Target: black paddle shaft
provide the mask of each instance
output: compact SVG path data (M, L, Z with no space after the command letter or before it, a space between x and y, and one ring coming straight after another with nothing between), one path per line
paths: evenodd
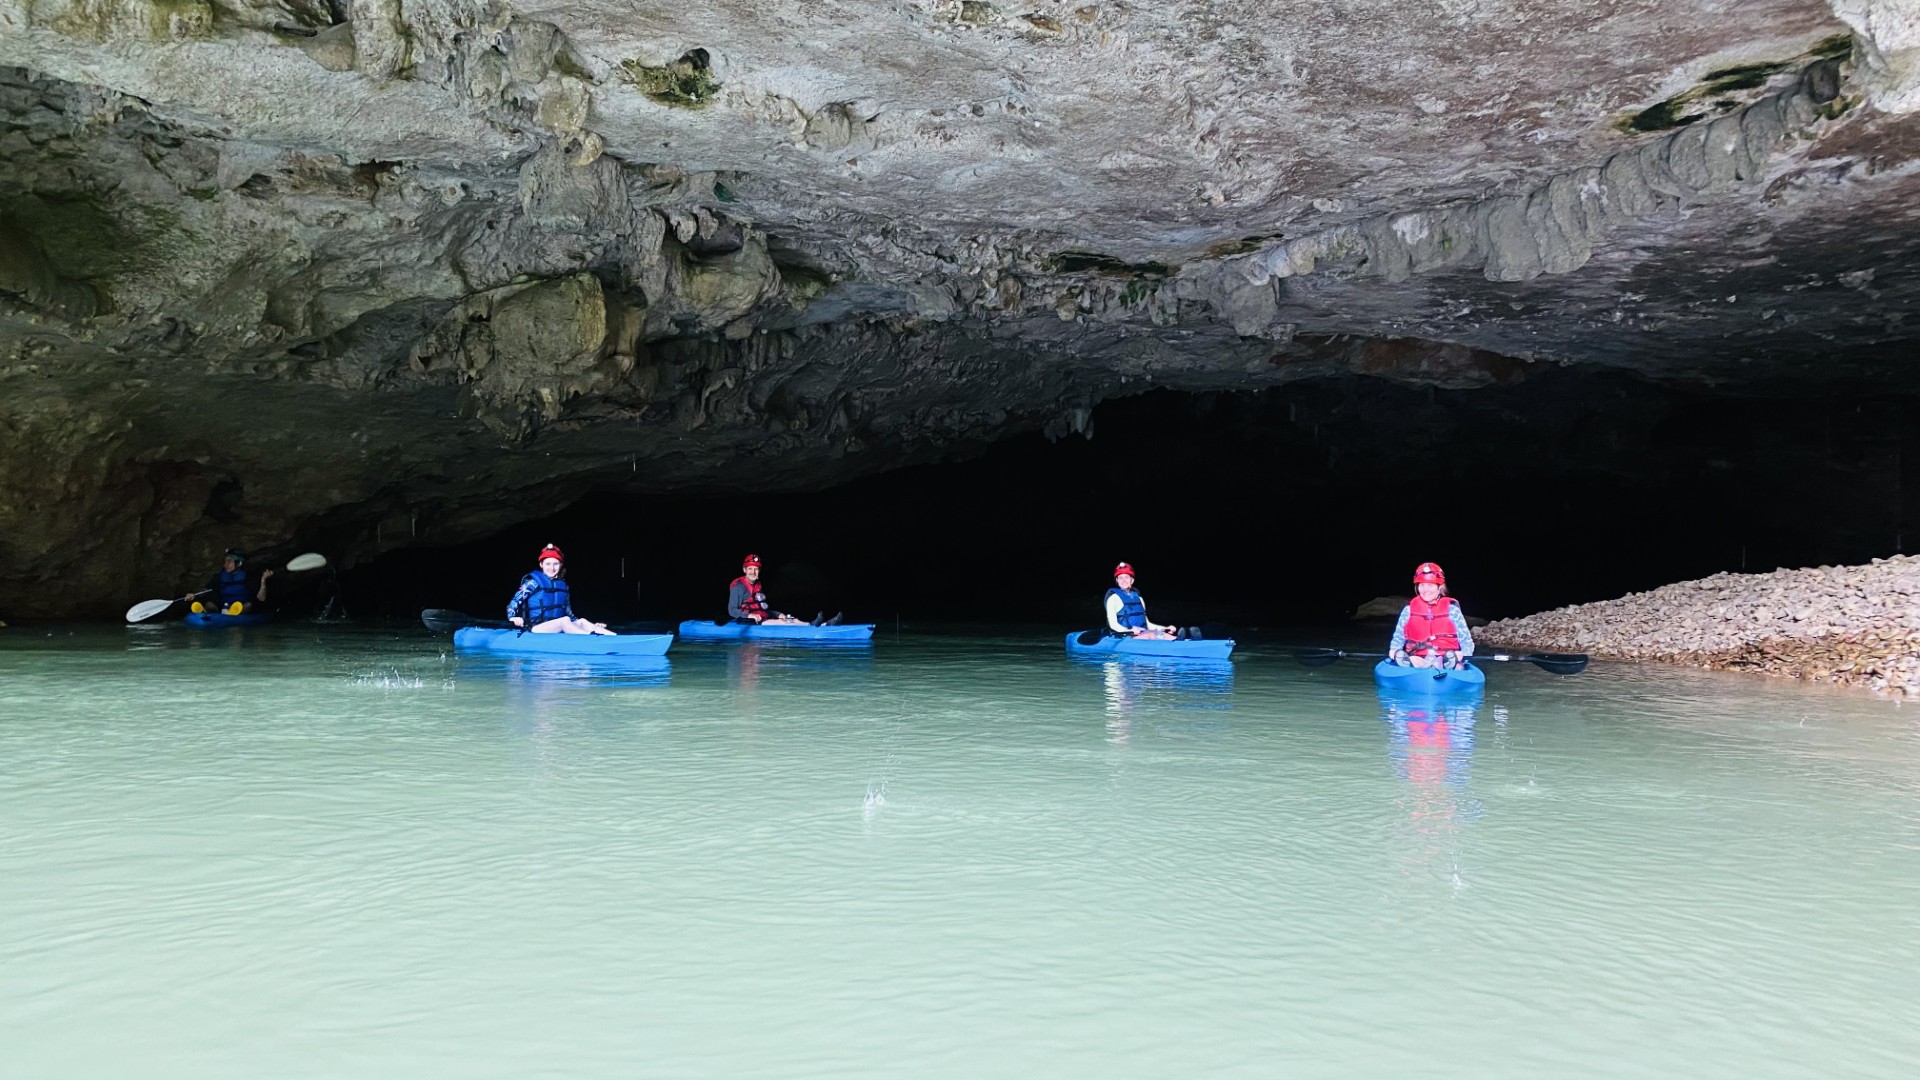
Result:
M1589 658L1583 654L1538 653L1534 654L1514 654L1494 653L1476 655L1466 658L1470 662L1504 662L1517 661L1529 663L1553 674L1562 675L1576 675L1586 668ZM1382 659L1378 654L1354 653L1336 649L1303 647L1292 650L1296 660L1308 667L1326 666L1344 658Z

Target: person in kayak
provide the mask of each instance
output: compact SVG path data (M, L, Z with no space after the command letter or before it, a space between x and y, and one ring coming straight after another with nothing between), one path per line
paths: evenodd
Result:
M761 561L756 554L748 554L743 560L741 576L730 583L727 611L732 623L749 623L757 625L820 625L824 620L816 618L812 623L771 609L763 589L760 585Z
M1135 588L1136 574L1129 563L1121 562L1114 569L1115 586L1108 590L1104 599L1108 636L1128 636L1140 639L1171 639L1200 638L1196 630L1151 623L1147 618L1144 600Z
M1413 578L1417 593L1401 611L1389 644L1388 656L1398 666L1457 668L1474 652L1474 644L1467 621L1456 600L1447 595L1443 571L1436 563L1426 562L1417 567Z
M223 553L221 570L207 582L202 590L181 597L181 601L190 601L193 613L217 612L236 615L252 610L255 604L266 603L268 582L274 572L270 570L263 572L254 588L244 567L247 560L246 553L230 548Z
M525 575L507 608L508 619L513 625L538 633L596 634L607 636L618 636L603 623L595 623L573 615L570 603L570 589L563 577L564 555L556 545L549 544L540 551L537 561L538 569Z

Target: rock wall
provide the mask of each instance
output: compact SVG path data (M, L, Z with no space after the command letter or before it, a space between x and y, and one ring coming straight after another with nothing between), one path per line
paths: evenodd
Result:
M1920 132L1912 121L1910 0L1719 0L1340 4L1334 0L1002 5L913 0L891 5L514 3L470 0L0 0L0 585L21 614L113 610L130 594L168 591L225 545L330 545L342 560L540 515L596 486L658 491L814 486L961 452L1018 431L1082 432L1095 402L1156 387L1245 390L1350 371L1437 387L1507 384L1544 365L1592 364L1669 380L1788 387L1844 379L1913 383L1911 310L1920 296Z

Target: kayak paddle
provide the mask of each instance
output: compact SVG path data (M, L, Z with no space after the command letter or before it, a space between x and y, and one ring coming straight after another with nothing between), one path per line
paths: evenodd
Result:
M504 620L476 618L455 610L447 609L424 609L421 614L421 620L428 629L441 633L448 633L467 627L477 627L491 629L521 629Z
M1366 654L1352 653L1342 650L1327 648L1318 648L1298 647L1291 650L1296 660L1305 666L1312 667L1327 666L1343 658L1360 657L1371 659L1377 658Z
M505 620L476 618L453 609L424 609L421 614L421 620L427 628L439 633L449 633L465 627L527 631L525 627L517 627ZM643 621L634 623L608 625L617 635L673 633L671 625L657 621Z
M1531 654L1477 654L1470 658L1476 661L1486 660L1506 662L1515 661L1530 663L1551 673L1559 675L1573 675L1585 670L1590 658L1584 654L1535 653Z
M162 614L174 604L193 597L205 595L209 590L202 590L181 598L142 601L130 607L126 613L126 623L133 624L143 622ZM303 572L320 569L327 565L326 557L317 553L305 553L294 557L285 564L285 569L291 572Z
M1487 653L1471 655L1469 661L1526 662L1558 675L1574 675L1584 670L1590 658L1584 654L1537 653L1527 654ZM1316 667L1329 665L1342 658L1383 659L1379 654L1359 653L1327 648L1294 648L1293 652L1296 659L1305 666Z
M126 613L126 623L137 624L155 617L181 601L178 597L174 599L156 599L139 602L128 609Z

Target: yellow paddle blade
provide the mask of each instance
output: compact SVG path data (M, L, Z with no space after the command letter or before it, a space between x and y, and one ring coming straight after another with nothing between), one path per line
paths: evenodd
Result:
M225 610L225 614L232 616L236 616L242 614L245 605L242 602L236 601L230 604Z
M206 608L200 601L194 601L191 605L190 610L194 613L206 613Z

